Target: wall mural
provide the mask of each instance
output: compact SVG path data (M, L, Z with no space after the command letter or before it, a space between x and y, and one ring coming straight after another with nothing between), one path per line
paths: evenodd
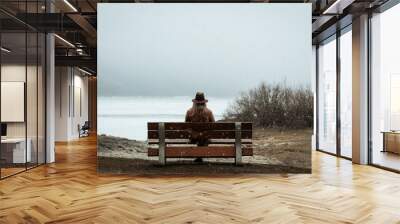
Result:
M200 175L242 173L311 173L311 145L313 121L313 92L311 88L311 4L131 4L99 4L98 19L98 172L165 175L189 174Z

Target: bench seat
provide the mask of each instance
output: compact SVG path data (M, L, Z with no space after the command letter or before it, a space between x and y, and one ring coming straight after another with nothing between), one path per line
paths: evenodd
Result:
M149 146L158 145L158 148L152 147L148 147L148 156L158 156L160 164L164 165L167 158L235 158L235 165L241 164L242 156L253 156L252 139L252 123L248 122L205 122L201 123L181 122L148 122L148 142ZM203 142L202 146L197 146L195 142Z
M235 158L235 146L194 146L184 147L180 146L176 147L172 146L168 146L165 150L165 158L195 158L199 157L210 158ZM243 147L242 150L242 156L253 156L253 151L252 147ZM148 148L148 156L159 156L159 148Z

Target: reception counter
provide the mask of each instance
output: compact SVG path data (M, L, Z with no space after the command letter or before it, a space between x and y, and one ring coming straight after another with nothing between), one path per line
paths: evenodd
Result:
M1 148L2 152L1 153L2 161L7 164L23 164L26 162L31 162L31 158L32 156L31 151L31 147L32 143L30 138L24 139L26 138L8 138L4 139L1 139ZM25 151L25 149L25 141L27 141L27 146Z

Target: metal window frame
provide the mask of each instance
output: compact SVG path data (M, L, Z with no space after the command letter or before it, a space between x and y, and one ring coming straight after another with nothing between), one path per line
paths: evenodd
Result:
M341 88L340 90L341 82L341 54L340 50L341 42L341 38L340 40L341 34L341 30L337 30L336 33L336 153L340 158L341 154Z
M25 22L25 30L21 33L25 35L25 78L24 97L25 95L24 104L25 134L25 169L11 174L6 176L2 176L2 169L0 166L0 181L8 178L38 167L42 165L47 164L47 127L46 129L47 123L47 82L45 81L48 73L47 68L47 39L46 37L47 33L41 32L31 27ZM28 121L27 116L27 98L28 94L27 91L28 55L28 30L32 30L36 35L37 40L36 41L36 102L36 138L37 142L36 153L36 163L32 166L28 168L27 155L27 146L28 148L27 140L28 136L27 125ZM44 150L41 150L44 152L43 159L44 159L43 163L39 163L39 98L39 82L38 84L39 70L38 68L39 64L39 33L45 34L43 37L42 44L44 44L44 51L42 51L44 60L44 69L42 69L42 74L44 81L44 95L43 104L42 106L46 109L43 111L44 115L43 119L44 127L44 137L43 135L44 143ZM39 0L36 0L37 5L36 6L37 12L39 8ZM2 43L2 32L0 32L0 46ZM2 57L0 53L0 69L2 66ZM25 10L27 13L27 4L25 4ZM0 145L0 159L1 157L1 143ZM0 70L0 83L1 81L1 68ZM0 115L0 124L1 122L1 113ZM1 91L0 92L0 101L1 99ZM24 2L27 3L27 0ZM1 104L0 109L1 111ZM47 6L46 9L47 12ZM1 84L0 89L1 90Z
M367 111L368 123L367 127L368 135L368 156L367 160L368 165L385 170L396 173L400 173L400 169L396 169L380 164L374 163L373 148L373 144L372 115L373 117L372 108L373 103L372 98L373 91L372 84L372 63L373 55L372 40L373 42L372 33L373 29L372 25L373 13L383 13L388 10L395 6L400 5L400 0L389 0L379 7L375 9L368 12L368 19L367 24L368 22L367 39L368 50L367 57L367 63L368 65L367 74L368 90L367 101L368 113Z
M1 119L1 88L2 72L2 62L1 64L2 60L2 54L0 51L0 125L2 124ZM2 178L2 171L1 162L2 164L1 160L2 156L1 157L2 151L2 144L0 144L0 181ZM1 31L2 23L0 23L0 48L2 45L2 33Z
M340 38L346 33L351 31L352 22L341 29L338 25L337 27L337 32L320 41L316 48L316 109L316 151L322 152L331 155L348 160L352 161L352 158L342 155L341 144L341 119L340 115L341 91L340 87L341 81L341 73L340 42L341 42ZM336 149L335 153L330 152L319 147L319 135L320 137L319 130L319 124L320 120L319 113L319 75L320 77L319 68L319 59L320 59L318 50L321 43L327 43L331 41L336 41L336 84L336 121Z
M382 13L391 8L399 4L400 4L400 0L389 0L377 8L368 11L368 18L367 43L368 47L367 62L368 69L367 70L368 93L367 98L368 106L368 122L367 126L368 130L368 139L367 137L368 145L368 159L367 164L374 167L397 173L400 173L400 170L399 170L373 163L373 153L372 130L372 91L373 93L372 84L372 59L373 55L372 44L372 30L373 30L371 21L373 17L373 13ZM337 135L336 144L337 148L335 154L319 148L319 108L319 53L318 49L320 43L322 43L330 38L335 34L334 34L322 40L316 45L316 100L316 146L316 150L324 153L349 160L353 160L352 159L341 154L340 140L340 138L338 142L339 133L341 132L340 120L340 113L340 109L338 111L338 106L340 107L340 88L341 87L337 88L336 98L337 102L336 109L336 120L337 124L336 125L340 130L337 130ZM339 31L344 31L337 35L338 31L336 32L336 38L335 38L337 46L340 45L340 38L346 31L347 27L353 25L351 23ZM339 77L336 81L336 85L340 85L340 67L338 67L338 61L337 64L337 77ZM340 48L336 53L337 58L340 63Z

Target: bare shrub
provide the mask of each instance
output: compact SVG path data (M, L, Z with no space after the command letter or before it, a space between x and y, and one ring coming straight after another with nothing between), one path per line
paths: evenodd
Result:
M227 109L224 114L224 120L234 121L253 122L255 126L264 127L297 128L301 128L312 127L313 121L313 94L310 89L303 87L290 87L285 84L267 84L263 82L257 87L246 92L242 92Z

